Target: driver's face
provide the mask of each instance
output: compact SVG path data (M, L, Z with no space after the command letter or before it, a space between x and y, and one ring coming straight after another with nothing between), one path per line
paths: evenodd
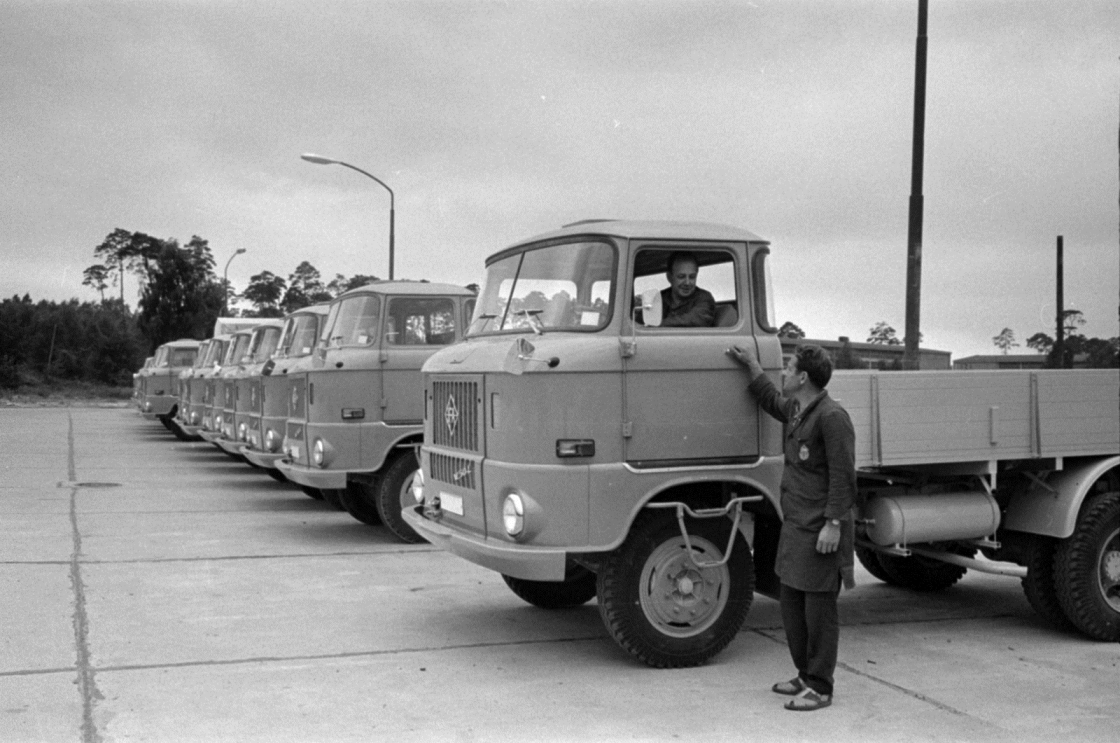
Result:
M678 300L682 300L690 296L695 291L698 267L695 262L686 259L676 261L668 273L668 277L673 297Z

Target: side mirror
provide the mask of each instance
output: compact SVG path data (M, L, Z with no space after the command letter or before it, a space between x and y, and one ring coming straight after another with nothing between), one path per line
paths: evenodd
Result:
M261 372L263 376L270 376L275 366L275 360L270 358L263 366Z
M656 289L651 289L644 292L640 295L642 314L642 325L649 327L655 327L660 326L663 318L663 308L660 291Z

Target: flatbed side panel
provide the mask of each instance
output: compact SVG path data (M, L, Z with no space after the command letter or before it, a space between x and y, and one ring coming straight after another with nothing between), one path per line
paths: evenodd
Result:
M857 467L865 468L1062 456L1110 454L1120 450L1120 370L1056 370L1037 372L1013 370L1009 371L837 372L829 386L830 394L845 406L853 420L857 436Z
M1120 370L1102 369L1069 371L1058 370L1037 372L1040 448L1042 455L1048 457L1120 452Z

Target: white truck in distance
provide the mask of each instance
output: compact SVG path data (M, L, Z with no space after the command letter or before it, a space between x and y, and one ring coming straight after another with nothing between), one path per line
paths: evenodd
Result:
M783 365L767 271L770 243L746 230L700 223L594 221L577 223L514 245L488 258L485 280L467 340L439 351L426 362L422 501L403 516L427 540L502 575L514 593L536 606L554 608L581 604L596 596L603 621L617 643L640 661L660 668L701 664L719 652L739 631L756 591L773 596L777 587L773 566L781 516L782 430L746 391L746 374L724 352L731 345L751 346L775 380ZM874 577L918 592L948 588L970 569L1020 576L1030 603L1048 620L1099 640L1120 641L1120 370L836 372L828 389L850 412L857 434L859 482L867 527L856 554ZM690 251L700 263L698 285L712 292L717 304L714 327L661 327L656 293L666 286L666 263L674 251Z

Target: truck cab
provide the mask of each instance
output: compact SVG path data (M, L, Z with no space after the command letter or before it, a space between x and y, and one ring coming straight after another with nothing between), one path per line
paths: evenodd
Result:
M229 336L216 336L206 341L205 353L200 353L188 377L185 391L185 403L181 402L181 412L179 418L180 428L184 435L192 440L202 440L201 434L208 420L210 400L212 393L211 378L217 371L228 347Z
M249 429L254 423L259 426L260 412L260 389L261 371L271 357L277 346L283 322L278 319L263 322L251 330L249 344L244 356L225 380L227 405L232 401L232 409L226 407L223 412L222 436L214 442L228 454L243 459L242 449L248 440ZM232 385L232 396L229 390Z
M436 353L424 367L425 430L422 502L403 515L422 536L473 562L500 572L512 590L531 604L552 607L582 603L598 595L606 624L619 643L650 665L671 666L701 663L728 643L743 622L755 589L755 553L761 587L772 591L781 469L781 430L746 394L743 373L724 351L733 344L754 346L765 368L777 371L783 366L767 278L768 242L746 230L700 223L593 221L574 224L509 247L487 259L485 280L466 341ZM687 252L699 266L697 285L711 294L716 303L709 326L662 326L670 257Z
M145 418L159 420L170 429L171 425L170 420L177 414L178 402L178 379L181 372L191 367L196 360L200 342L192 339L182 339L166 343L157 348L152 364L141 378L140 411Z
M204 439L225 451L218 441L223 438L232 439L236 389L235 382L240 373L240 368L247 358L253 332L252 328L244 328L233 333L220 367L208 381L213 388L210 404L207 408L209 425L205 423L207 419L204 415L204 430L201 434Z
M288 411L288 384L287 375L300 359L309 359L318 339L321 324L329 306L321 304L299 309L288 315L281 329L277 347L268 361L262 366L259 379L259 410L249 418L247 434L241 453L251 464L267 470L276 479L287 480L276 467L276 461L285 455L281 451Z
M401 541L415 541L419 539L400 517L402 503L415 503L410 487L419 465L416 452L422 438L423 424L422 364L436 351L461 339L475 295L463 287L427 282L398 281L374 283L346 292L330 304L316 351L287 372L289 411L282 448L285 455L276 465L286 478L312 493L321 492L326 500L366 523L382 523Z

